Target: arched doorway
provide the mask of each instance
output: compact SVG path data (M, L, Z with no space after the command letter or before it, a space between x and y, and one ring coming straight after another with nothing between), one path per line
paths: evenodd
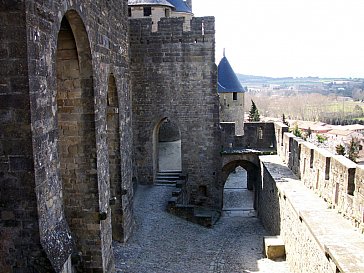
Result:
M224 216L238 216L251 217L256 216L257 201L259 174L259 168L254 163L244 160L238 160L227 163L222 169L223 195L222 210Z
M124 241L123 222L122 196L121 193L122 189L121 172L121 164L120 141L119 108L116 84L114 76L111 74L108 79L107 108L107 137L109 161L109 171L110 191L110 195L113 202L111 207L112 227L112 236L113 240Z
M248 178L246 170L240 166L237 166L234 171L230 173L226 181L224 186L223 197L223 215L232 216L255 216L254 205L254 194L253 190L248 190Z
M60 164L59 169L62 182L62 195L65 214L75 245L75 252L81 253L84 262L81 267L90 268L102 268L102 261L99 214L99 201L97 172L94 104L93 78L90 48L86 30L81 18L75 11L68 11L63 18L58 35L56 67L57 73L57 113L58 153ZM89 259L92 252L92 260Z
M156 176L155 182L157 179L160 183L162 179L163 180L168 181L168 180L172 181L178 177L182 170L182 164L181 141L181 133L178 124L167 118L163 118L157 125L154 130L153 143L153 158L154 172Z

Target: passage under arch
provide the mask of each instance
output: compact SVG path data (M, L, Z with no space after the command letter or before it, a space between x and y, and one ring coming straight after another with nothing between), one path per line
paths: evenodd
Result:
M168 119L164 119L160 124L158 132L158 172L175 171L182 171L181 142L181 134L178 125L174 122Z

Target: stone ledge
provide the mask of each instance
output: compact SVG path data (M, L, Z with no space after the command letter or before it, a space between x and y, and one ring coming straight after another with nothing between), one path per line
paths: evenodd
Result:
M276 184L280 198L285 198L295 210L300 221L304 223L322 250L327 259L333 262L341 273L355 273L364 272L364 236L357 230L345 219L334 210L328 208L328 204L301 183L281 160L278 156L260 156L261 163L265 166L276 182Z

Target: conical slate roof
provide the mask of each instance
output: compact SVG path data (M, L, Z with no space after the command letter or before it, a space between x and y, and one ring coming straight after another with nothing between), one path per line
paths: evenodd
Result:
M226 57L224 56L221 60L218 66L218 92L221 93L243 92L245 92L245 90L242 86L231 66L228 61Z
M175 7L175 11L177 12L181 12L192 13L192 11L191 7L189 7L185 1L181 0L168 0L168 2L169 2Z
M169 1L165 0L128 0L128 5L130 6L147 5L151 5L168 6L174 8L174 7Z

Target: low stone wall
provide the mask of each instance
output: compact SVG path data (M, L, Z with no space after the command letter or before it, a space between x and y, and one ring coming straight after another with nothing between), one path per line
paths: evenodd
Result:
M338 214L334 210L329 208L327 203L304 185L289 169L278 156L260 156L262 173L261 187L259 191L259 201L258 214L268 232L272 235L280 235L285 244L287 262L291 271L295 273L312 272L320 273L325 272L364 272L364 251L362 247L364 242L364 236L354 230L349 222Z
M223 148L234 147L254 148L265 149L273 149L276 147L275 128L274 123L252 122L248 122L244 123L244 135L235 135L235 131L236 125L234 122L221 122L220 125L222 137L222 144Z

